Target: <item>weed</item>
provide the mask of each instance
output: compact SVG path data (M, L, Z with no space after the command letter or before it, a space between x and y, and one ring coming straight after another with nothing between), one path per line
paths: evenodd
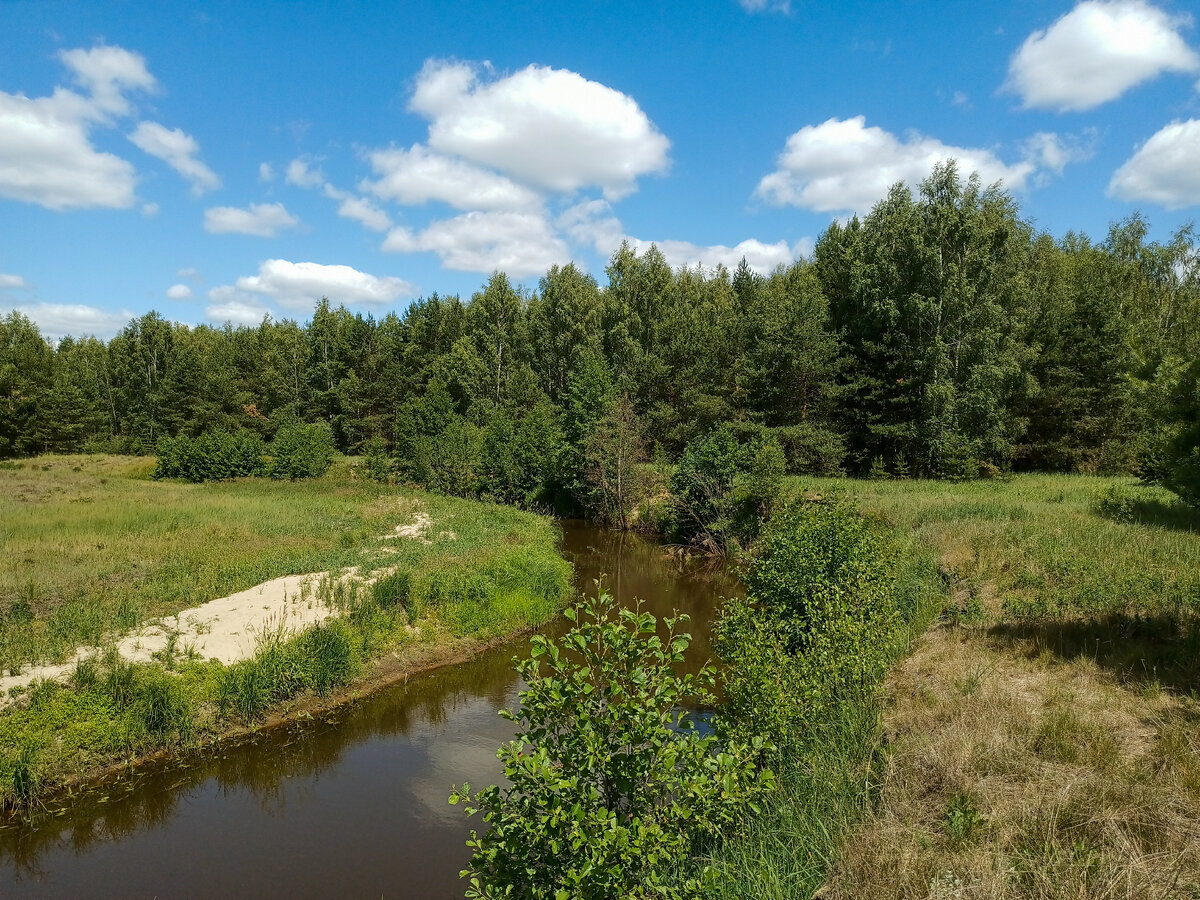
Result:
M962 847L975 841L986 825L987 821L981 814L972 798L967 793L957 792L947 804L944 816L944 827L953 847Z

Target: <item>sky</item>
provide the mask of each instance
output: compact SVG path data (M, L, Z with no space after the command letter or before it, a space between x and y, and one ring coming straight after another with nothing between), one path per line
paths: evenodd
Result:
M1073 229L1102 240L1110 224L1139 210L1151 223L1151 237L1165 239L1200 209L1200 8L1175 0L1086 0L1082 2L803 2L799 0L715 0L683 3L565 2L44 2L0 0L0 314L19 309L51 339L92 333L105 338L150 309L180 323L255 324L264 318L306 320L320 297L380 317L434 292L470 296L498 269L532 292L549 266L573 261L603 282L605 262L624 239L641 250L656 242L672 265L735 266L743 256L759 272L806 255L831 221L867 213L897 180L916 186L936 162L951 158L1011 193L1037 229L1059 236Z

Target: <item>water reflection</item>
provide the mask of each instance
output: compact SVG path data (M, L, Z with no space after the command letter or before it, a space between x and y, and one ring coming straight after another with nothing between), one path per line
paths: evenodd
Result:
M457 875L467 856L464 844L471 823L446 800L451 783L490 783L500 775L495 749L513 733L496 710L514 704L522 684L510 666L513 655L525 652L526 641L503 646L467 663L434 671L336 711L325 719L293 725L173 763L148 766L74 798L35 822L0 827L0 897L286 896L461 897L462 887ZM657 616L677 610L691 614L694 642L687 667L695 669L709 657L708 623L717 598L737 591L736 582L722 569L681 562L659 547L635 537L605 533L582 523L564 522L562 551L575 565L577 587L590 593L599 576L623 604L642 597Z

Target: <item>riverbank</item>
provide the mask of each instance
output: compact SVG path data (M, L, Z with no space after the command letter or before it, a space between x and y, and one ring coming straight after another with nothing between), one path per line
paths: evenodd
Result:
M898 662L862 716L851 710L815 742L815 747L750 839L728 849L738 877L727 897L752 884L760 897L860 898L915 900L962 898L1190 898L1200 887L1200 726L1197 624L1200 607L1200 516L1160 489L1137 486L1131 479L1029 475L1002 481L960 483L802 479L795 487L817 493L845 492L866 512L884 518L933 551L951 589L950 604L932 628L916 637L911 654Z
M325 707L370 686L392 682L444 661L453 661L550 619L569 593L570 568L555 552L557 533L552 521L512 509L358 482L344 464L319 481L291 483L248 481L196 486L150 481L145 460L110 457L52 457L7 466L0 473L6 556L0 566L0 645L9 679L57 663L56 679L13 685L12 704L0 714L0 804L28 807L63 786L149 756L199 747L294 714ZM306 630L293 628L272 606L256 624L236 623L236 652L207 656L222 626L221 615L163 622L160 618L206 607L195 603L197 592L219 585L262 608L252 589L261 581L314 570L325 575L308 579L284 603L317 613ZM128 622L133 610L157 613L156 649L137 645L146 621Z

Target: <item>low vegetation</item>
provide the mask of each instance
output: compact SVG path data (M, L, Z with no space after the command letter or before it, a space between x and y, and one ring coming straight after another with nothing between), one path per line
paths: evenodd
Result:
M1024 475L1008 481L947 484L908 481L804 482L809 491L846 488L865 509L897 521L935 548L955 590L947 613L889 678L876 764L867 773L874 790L863 821L843 837L821 896L833 898L964 898L1061 900L1156 897L1185 899L1200 895L1200 721L1197 625L1200 608L1200 515L1167 492L1128 480Z
M48 456L0 470L0 515L5 553L0 554L0 649L10 674L37 663L60 660L83 644L104 648L117 635L146 619L162 617L284 574L358 568L359 580L325 579L310 600L336 609L337 617L296 636L279 627L259 635L255 657L230 665L199 659L192 648L172 643L151 663L132 664L109 650L79 662L67 682L37 681L0 714L0 805L34 802L40 793L76 773L165 747L189 747L234 726L254 724L292 698L328 694L363 674L379 659L418 652L426 659L467 641L488 640L543 622L555 613L569 589L569 568L555 552L556 535L551 522L517 510L389 488L355 478L342 462L322 478L287 484L255 479L200 485L152 480L150 459ZM431 524L403 538L393 532L421 512Z

